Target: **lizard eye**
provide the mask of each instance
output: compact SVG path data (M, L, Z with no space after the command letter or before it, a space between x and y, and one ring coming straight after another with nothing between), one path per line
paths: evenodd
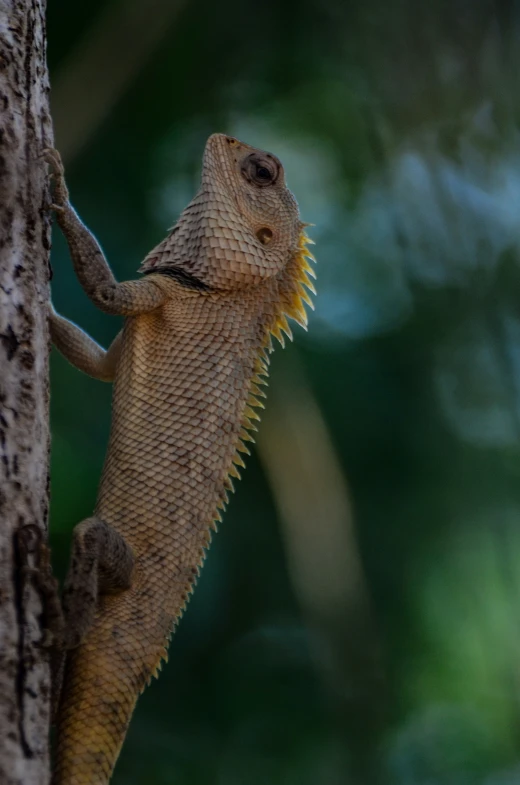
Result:
M252 153L244 159L241 168L242 174L247 181L261 187L272 185L276 182L279 172L279 167L276 161L271 156Z

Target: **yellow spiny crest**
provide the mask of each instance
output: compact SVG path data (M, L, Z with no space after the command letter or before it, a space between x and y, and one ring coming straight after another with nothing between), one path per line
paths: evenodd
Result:
M247 416L243 416L241 423L242 427L247 430L250 431L258 431L257 427L255 426Z
M229 470L229 476L233 477L239 480L241 479L241 476L237 469L234 460ZM232 490L234 491L234 486Z
M223 491L222 489L221 500L224 506L220 508L224 510L229 503L229 496L227 492L228 491L224 489ZM226 483L224 483L224 488L228 488L229 490L229 485L226 485Z
M255 375L252 379L256 382L256 377L266 377L268 374L268 360L264 350L262 350L262 355L260 355L256 358L254 366ZM261 381L260 383L267 383L266 381L264 382Z
M286 318L291 318L307 330L307 314L305 308L306 303L310 308L314 308L309 292L316 294L315 288L309 277L316 278L315 273L307 260L316 261L307 246L314 243L305 233L304 228L307 224L302 224L302 229L299 239L297 251L287 268L288 275L282 286L279 310L268 331L283 344L282 329L292 340L292 334Z
M283 349L285 345L285 343L284 337L280 329L278 322L276 322L271 328L271 334L278 340L282 347Z
M265 392L258 387L256 383L252 382L251 381L250 388L250 393L254 396L265 398L267 397Z
M243 459L240 455L239 449L237 446L237 451L234 456L233 461L233 463L240 467L245 469L246 467L245 463Z
M303 273L301 281L309 290L312 294L316 295L316 290L314 285L309 279L307 273Z
M295 297L290 305L286 307L285 312L288 316L299 324L303 329L307 330L307 315L302 305L300 300Z
M302 269L306 274L311 276L314 279L316 279L316 274L314 270L311 266L307 261L304 257L302 265ZM312 258L315 261L314 257L312 256L308 258Z
M286 315L283 313L279 316L277 324L280 328L287 336L292 342L293 338L291 329L287 321Z
M249 406L253 406L262 409L266 408L265 407L264 403L256 398L256 396L251 393L250 393L248 397L247 402Z

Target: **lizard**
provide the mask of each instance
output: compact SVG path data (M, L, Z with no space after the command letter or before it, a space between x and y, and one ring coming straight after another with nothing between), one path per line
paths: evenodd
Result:
M62 645L67 654L56 724L57 737L53 785L105 785L109 781L138 698L166 658L169 641L196 583L206 552L244 461L258 421L274 338L284 345L284 335L292 339L289 318L306 328L310 293L315 293L308 237L295 199L286 184L283 166L277 157L224 134L212 134L204 149L200 189L162 242L149 252L139 268L140 279L117 283L98 243L71 206L60 154L51 149L44 152L54 180L52 208L66 241L77 278L92 302L104 312L125 317L123 328L106 351L76 325L49 308L51 340L68 361L88 375L114 384L109 442L93 515L74 527L69 569L61 592L65 627Z

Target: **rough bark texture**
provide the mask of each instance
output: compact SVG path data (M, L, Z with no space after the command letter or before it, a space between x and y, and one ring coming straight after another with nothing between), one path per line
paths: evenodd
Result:
M41 149L53 142L48 104L49 86L46 66L44 0L0 0L0 782L4 785L43 785L48 782L49 669L44 651L40 646L42 603L32 581L23 575L24 558L17 546L17 530L29 524L38 528L46 540L48 511L48 333L46 311L48 295L50 232L44 205L47 198L45 168L41 160Z

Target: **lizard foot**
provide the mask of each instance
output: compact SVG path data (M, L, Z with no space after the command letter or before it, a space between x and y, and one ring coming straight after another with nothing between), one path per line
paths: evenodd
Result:
M134 562L133 554L123 537L102 520L94 516L83 521L75 527L74 531L70 567L63 587L63 608L66 622L65 629L65 649L73 649L81 643L93 622L99 595L107 593L115 593L130 588Z
M69 200L69 194L65 179L65 169L59 152L53 148L45 148L42 154L43 158L51 167L51 176L54 180L54 187L53 191L54 201L48 208L58 212L63 212L67 207Z

